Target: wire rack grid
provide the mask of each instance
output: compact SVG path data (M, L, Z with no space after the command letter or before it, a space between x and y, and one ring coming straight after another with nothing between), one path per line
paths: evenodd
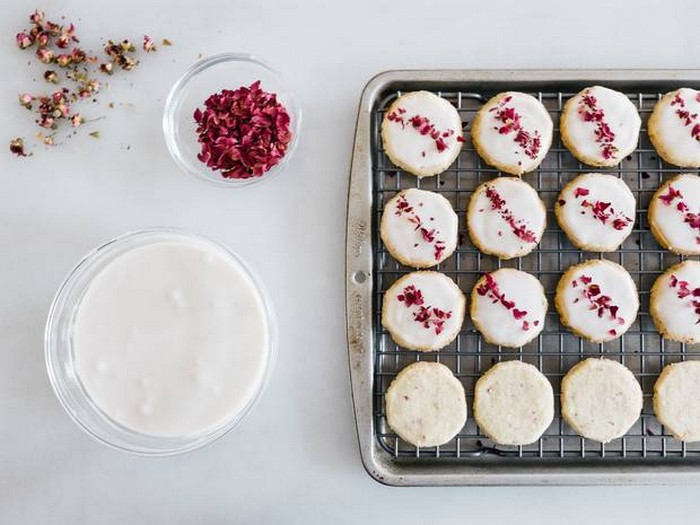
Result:
M399 461L404 458L421 459L457 458L466 461L493 461L499 458L539 458L593 461L610 458L700 457L700 444L687 444L674 440L653 416L652 395L654 383L664 365L685 359L692 351L686 345L665 340L657 333L649 313L649 293L655 278L683 258L660 248L650 232L647 220L647 207L651 196L666 177L684 171L662 163L650 143L645 125L654 104L662 94L651 92L626 93L638 109L643 121L638 148L616 168L603 170L621 177L629 186L637 199L637 214L634 230L618 251L611 253L582 252L573 246L557 224L553 209L558 193L568 181L580 174L598 170L582 165L563 147L558 130L559 117L564 103L574 92L530 92L548 108L555 125L552 147L539 169L523 178L534 187L547 206L547 229L537 249L526 256L508 261L480 253L470 241L465 229L467 202L474 189L483 181L499 176L499 171L482 163L471 144L468 127L481 105L496 93L451 91L435 92L458 108L464 127L466 140L462 152L454 164L443 174L421 180L396 168L382 151L379 128L387 108L401 92L396 91L383 98L373 112L371 146L373 186L373 239L374 385L374 416L376 437L381 447ZM558 395L562 376L577 362L590 356L602 356L620 361L634 372L644 391L644 406L640 419L626 435L605 445L578 437L561 418L559 399L555 394L555 419L545 433L535 444L524 446L500 446L489 440L471 418L454 440L440 447L418 448L399 439L386 423L384 395L395 375L410 363L422 360L438 361L448 366L465 386L468 406L472 407L474 382L492 365L502 360L517 359L533 364L547 376ZM381 325L381 304L384 293L397 278L413 270L395 261L379 239L378 228L384 204L400 190L415 186L440 193L451 202L460 219L459 243L455 254L435 268L454 279L468 297L477 278L485 272L511 266L535 275L543 283L550 306L542 333L528 345L517 349L508 349L485 343L467 315L460 334L452 344L439 352L423 353L400 348ZM559 278L568 266L593 258L609 259L626 267L636 284L640 295L640 309L637 319L628 332L616 340L601 344L584 341L563 327L553 306L553 295Z

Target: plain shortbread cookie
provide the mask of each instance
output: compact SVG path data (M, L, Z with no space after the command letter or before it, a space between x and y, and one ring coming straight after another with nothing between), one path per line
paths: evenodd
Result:
M550 425L554 415L554 398L552 386L546 377L535 366L519 361L505 361L497 364L487 371L476 383L473 411L474 418L483 432L498 444L507 445L526 445L537 441Z
M654 412L657 418L676 439L687 442L695 442L700 441L700 361L685 361L666 366L655 383L654 390Z
M630 370L618 362L602 358L588 358L573 366L562 380L561 395L562 415L566 421L577 433L583 437L603 443L609 442L624 435L639 418L643 404L642 388Z
M460 382L445 365L433 362L417 362L406 367L398 374L389 387L385 396L387 424L404 440L418 447L429 447L442 445L450 441L463 427L467 418L467 407L464 388Z

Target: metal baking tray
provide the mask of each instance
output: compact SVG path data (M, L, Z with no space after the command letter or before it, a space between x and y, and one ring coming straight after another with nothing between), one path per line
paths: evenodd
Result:
M700 70L597 70L505 71L435 70L431 71L389 71L374 77L365 88L359 105L348 198L346 249L346 295L347 337L354 408L363 466L374 479L389 485L598 484L696 482L700 480L700 444L684 444L672 438L653 416L651 397L654 383L664 365L693 356L692 348L660 338L649 315L649 290L656 276L682 258L660 248L651 236L645 214L649 199L665 177L684 171L661 162L650 143L644 126L654 104L663 93L682 86L700 88ZM519 359L536 365L551 381L558 395L561 377L575 363L586 357L603 355L622 362L632 370L642 385L645 399L642 416L626 436L604 445L578 437L562 420L557 397L555 420L540 441L526 447L498 446L484 436L471 418L458 436L445 446L419 449L399 439L386 424L383 394L399 370L416 360L436 360L450 367L465 387L470 414L475 380L499 360ZM516 351L485 343L467 317L456 342L439 352L422 353L399 348L380 324L382 293L400 276L413 270L394 261L379 239L378 226L384 203L402 188L419 187L441 193L451 201L460 218L460 241L456 253L436 269L452 277L468 296L476 279L485 271L513 266L539 277L551 302L543 333L534 341ZM505 262L480 253L470 242L464 226L467 199L478 184L500 172L482 163L471 144L468 127L481 104L496 93L508 90L524 91L538 97L549 110L556 126L552 148L538 170L523 179L534 186L548 207L548 228L537 250L524 257ZM639 201L634 231L620 249L612 254L584 253L574 248L558 227L551 208L561 187L578 174L598 170L579 164L562 145L557 128L563 102L583 88L597 83L627 93L642 115L643 125L638 149L616 168L602 170L623 177ZM466 141L458 160L443 174L421 180L396 168L383 153L378 129L387 106L403 91L431 90L454 104L462 117ZM553 291L564 268L589 258L608 258L625 266L640 290L641 307L637 321L622 338L599 345L584 341L563 328L553 307Z

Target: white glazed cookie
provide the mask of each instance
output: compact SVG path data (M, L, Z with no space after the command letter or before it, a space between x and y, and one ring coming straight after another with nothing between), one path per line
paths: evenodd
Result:
M418 362L408 366L401 371L392 382L387 391L385 397L387 422L400 438L418 447L429 447L442 445L453 439L465 424L467 417L467 407L464 389L460 382L445 365L433 362Z
M383 242L392 256L404 265L422 268L433 266L443 261L453 253L457 245L458 231L458 218L448 200L440 194L418 189L409 189L400 192L386 204L381 220L380 233Z
M519 361L505 361L497 364L487 371L477 382L475 386L473 412L474 417L481 430L496 443L503 445L526 445L537 441L551 424L554 414L554 398L552 386L546 377L535 366Z
M487 342L498 345L516 348L526 344L533 339L543 330L548 303L542 286L538 279L528 273L510 268L503 268L494 272L483 275L474 286L471 296L471 317L474 324Z
M700 91L688 88L682 88L664 95L656 104L648 122L648 131L651 142L661 157L668 163L681 167L696 168L700 167Z
M700 343L700 261L687 260L671 267L656 280L651 290L650 311L658 331L665 337L675 341L693 344Z
M471 196L467 212L467 229L473 244L484 253L495 255L503 260L526 255L532 251L540 241L546 226L546 208L536 191L527 183L515 177L500 177L480 184Z
M533 96L518 92L506 92L497 95L486 102L477 113L472 126L471 135L474 146L481 158L487 163L506 173L519 176L537 168L545 157L551 145L553 133L553 124L550 116L543 104Z
M638 293L634 282L629 274L622 266L607 260L590 260L583 263L572 266L562 276L557 286L555 298L555 304L561 318L561 322L572 330L575 334L594 342L603 342L615 339L627 331L636 319L639 305Z
M559 225L573 244L583 250L608 252L617 250L632 231L635 222L636 200L626 183L616 176L598 173L581 174L568 183L561 192L555 205L555 212Z
M700 361L693 360L666 365L655 384L653 401L655 414L657 418L676 439L687 442L695 442L700 441Z
M438 350L452 342L460 331L465 315L465 297L455 282L444 274L432 271L418 271L406 275L396 281L386 292L383 299L382 316L382 324L389 332L396 343L409 349L425 351Z
M397 98L388 109L381 124L381 135L385 153L395 165L419 177L436 175L444 171L454 162L462 148L463 138L461 117L455 107L446 100L432 93L425 91L407 93Z
M622 93L600 86L593 86L586 88L566 102L560 121L560 130L563 143L580 162L593 166L616 166L636 149L641 125L641 119L636 108L629 98Z
M609 442L624 435L639 418L643 404L643 394L639 383L630 370L618 362L601 358L588 358L573 366L562 380L561 391L561 403L562 415L566 421L577 433L583 437L603 443Z
M659 244L663 247L675 253L686 255L700 255L700 176L693 174L679 174L664 183L653 196L649 204L648 220L652 233Z

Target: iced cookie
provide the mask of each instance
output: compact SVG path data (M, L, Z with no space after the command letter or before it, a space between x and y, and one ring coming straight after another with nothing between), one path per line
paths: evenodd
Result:
M458 218L448 200L441 195L433 192L416 189L409 189L400 192L385 205L380 228L381 239L392 256L404 265L420 268L430 267L440 263L451 255L457 246L458 232Z
M517 348L526 344L538 336L544 327L545 319L548 303L542 286L538 279L528 273L510 268L503 268L494 272L483 275L474 286L471 296L471 317L474 324L487 342L498 345Z
M545 157L551 145L553 133L553 124L550 116L543 104L533 96L518 92L506 92L497 95L486 102L478 112L472 125L471 135L474 146L481 158L487 163L506 173L519 176L537 168Z
M419 447L429 447L442 445L452 440L465 424L467 417L467 408L464 388L460 382L445 365L433 362L417 362L406 367L398 374L389 387L385 396L387 424L405 441Z
M463 144L462 121L455 107L446 100L432 93L425 91L407 93L397 98L387 110L381 125L381 135L385 153L395 165L419 177L436 175L446 170L458 156Z
M661 157L670 164L688 168L700 168L700 91L689 88L681 88L663 96L655 105L648 123L648 131L650 140Z
M452 342L460 331L465 313L465 297L455 282L442 273L430 271L417 271L404 276L396 281L384 294L382 312L382 324L389 332L396 343L409 349L425 351L438 350Z
M653 196L649 204L648 219L651 231L658 243L663 247L675 253L686 255L700 255L700 176L692 174L679 174L664 183Z
M656 280L651 290L650 312L658 331L665 337L675 341L693 344L700 343L700 261L687 260L671 267Z
M676 439L687 442L695 442L700 441L700 361L693 360L667 365L655 383L653 400L654 406L654 412L657 418Z
M572 330L575 334L594 342L603 342L613 340L626 332L636 319L639 303L637 289L630 275L621 265L605 260L591 260L569 267L558 282L555 298L555 304L561 318L561 322Z
M616 166L636 149L641 125L641 119L635 106L625 94L600 86L593 86L586 88L566 102L560 121L560 130L562 142L579 161L592 166Z
M618 362L601 358L588 358L573 366L562 380L561 391L561 403L562 415L566 421L577 433L583 437L603 443L609 442L624 435L639 418L643 404L643 394L639 383L630 370Z
M519 361L505 361L497 364L490 369L475 384L473 415L481 430L496 443L503 445L526 445L537 441L551 424L554 414L554 398L552 386L546 377L535 366Z
M527 183L515 177L500 177L481 184L472 194L467 211L467 226L469 235L474 245L484 253L494 255L502 259L509 259L526 255L532 251L540 241L546 226L546 208L536 191Z
M636 200L626 183L621 179L615 176L597 173L581 174L567 184L561 192L555 205L555 212L559 225L573 244L581 250L608 252L617 250L633 229L636 210Z

